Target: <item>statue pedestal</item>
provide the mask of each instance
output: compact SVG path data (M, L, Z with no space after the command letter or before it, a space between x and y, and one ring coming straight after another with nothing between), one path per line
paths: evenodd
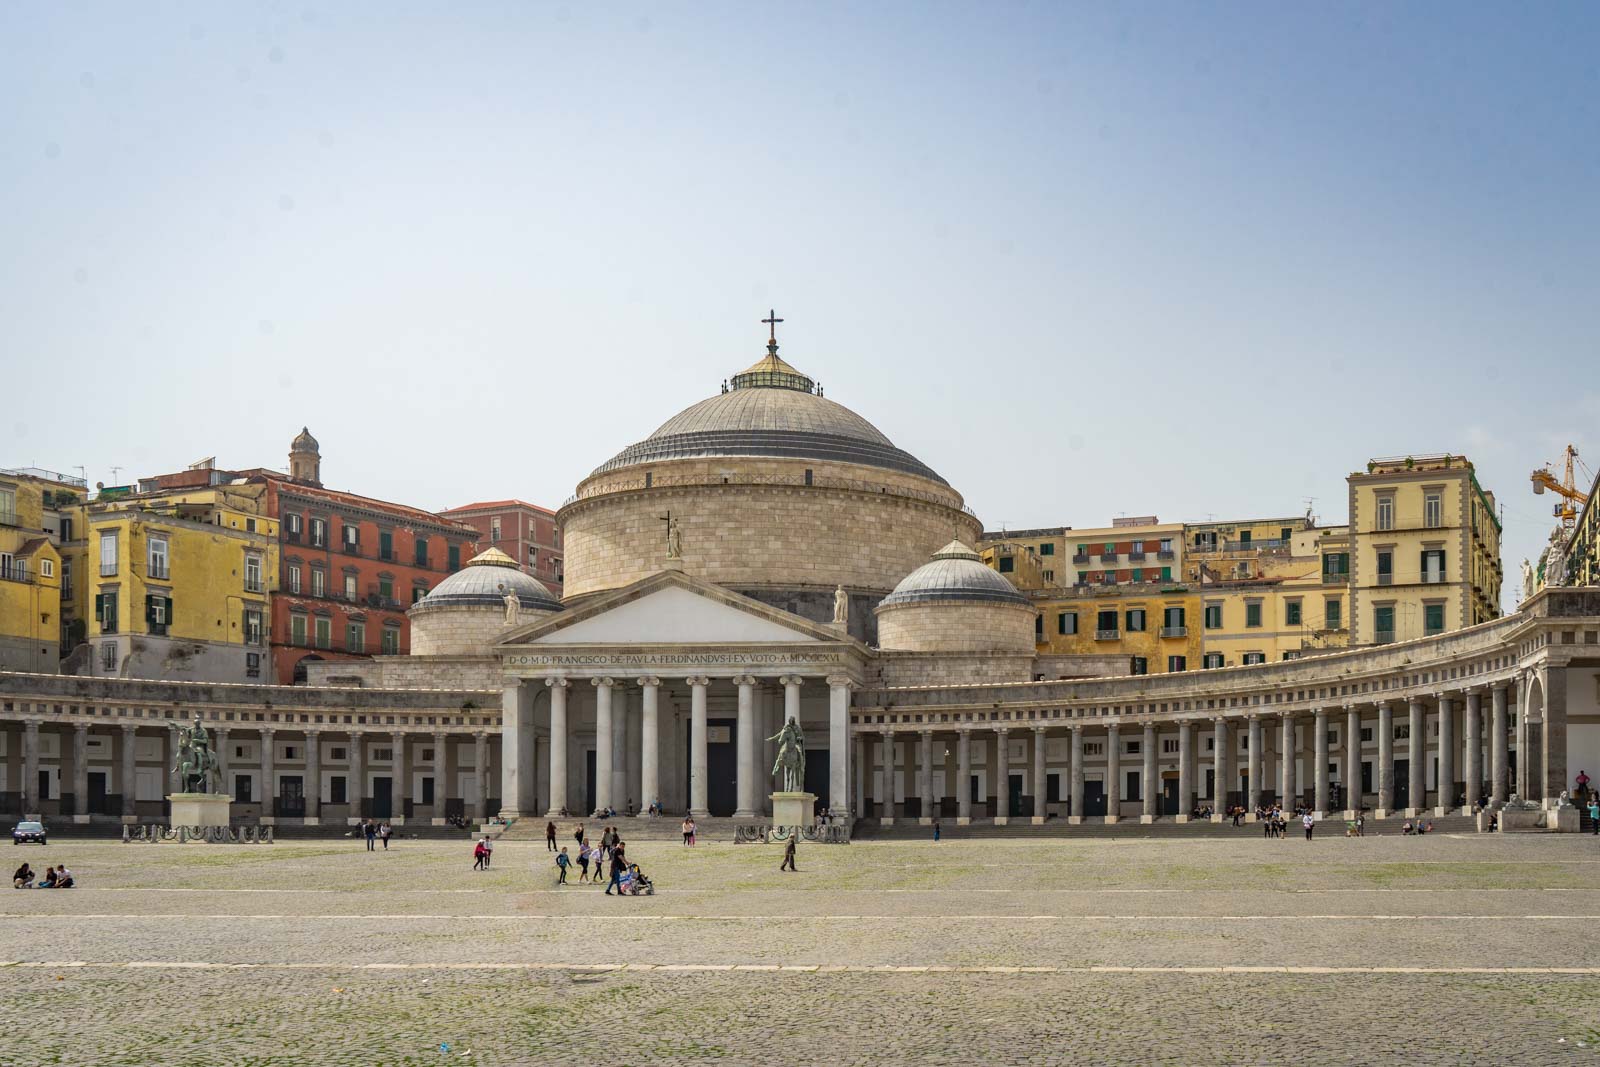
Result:
M173 827L184 826L194 827L229 826L232 799L224 794L196 793L175 793L168 796L170 807L169 825Z
M806 792L773 792L770 796L773 814L772 821L774 826L795 827L808 827L814 823L816 795Z

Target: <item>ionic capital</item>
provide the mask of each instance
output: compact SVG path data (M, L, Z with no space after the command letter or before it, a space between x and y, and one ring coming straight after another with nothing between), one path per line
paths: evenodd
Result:
M547 687L567 689L570 685L569 679L565 677L548 677L543 680Z
M847 675L828 675L825 682L831 687L854 688L855 684L853 680Z
M660 678L655 676L643 676L636 680L638 685L642 688L660 687L661 682Z
M752 687L758 683L758 679L751 675L737 675L730 680L735 684L741 687Z
M797 687L803 684L804 680L803 676L793 675L782 675L777 679L779 684L786 687L793 686Z
M614 678L607 676L590 679L592 685L598 688L602 687L609 688L614 686L615 682Z
M694 687L704 687L710 685L710 678L706 676L690 676L685 679L686 683Z

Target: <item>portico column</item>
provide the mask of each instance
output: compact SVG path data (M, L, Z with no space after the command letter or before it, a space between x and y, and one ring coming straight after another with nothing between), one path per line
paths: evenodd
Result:
M868 764L867 757L867 741L865 735L857 733L853 739L851 765L853 783L851 813L854 817L864 816L866 809L865 777Z
M1314 812L1317 819L1323 818L1329 810L1330 800L1328 725L1328 716L1325 708L1316 708L1314 719L1314 727L1316 731L1313 748L1316 762L1313 778L1314 786Z
M433 825L447 825L445 812L448 806L450 787L449 782L448 735L443 732L434 732L433 760L434 799L430 816Z
M933 804L932 787L933 734L931 730L922 730L920 734L920 770L919 775L920 825L931 825L933 821L932 808Z
M1257 715L1250 715L1247 720L1247 770L1248 786L1247 805L1250 817L1254 818L1256 810L1261 806L1262 786L1262 725Z
M123 822L137 821L137 780L136 769L137 747L137 727L132 725L123 725L121 729L122 750L121 755L121 776L120 787Z
M231 787L228 780L229 760L228 746L229 732L228 728L217 728L212 731L213 741L213 751L216 764L216 778L215 791L222 794L231 794Z
M1185 822L1189 821L1191 811L1195 808L1193 758L1193 724L1188 721L1183 721L1178 724L1179 736L1179 793L1178 810L1175 816L1175 822Z
M273 729L265 728L260 731L261 737L261 816L263 824L270 825L276 822L275 744L275 734Z
M1221 822L1225 818L1228 805L1229 779L1229 766L1231 761L1230 734L1227 718L1219 717L1214 720L1213 755L1212 822Z
M305 735L306 756L305 761L305 782L303 792L305 825L318 825L320 820L320 736L318 732L307 731Z
M1467 691L1465 698L1464 727L1466 749L1464 760L1465 793L1464 814L1471 814L1483 794L1483 772L1481 689L1476 687Z
M1490 734L1491 786L1491 802L1497 810L1505 804L1508 796L1508 779L1509 771L1508 748L1508 685L1497 683L1491 690L1491 730Z
M1344 788L1346 817L1354 819L1362 804L1360 745L1360 715L1357 705L1346 705L1346 729L1344 741L1344 755L1341 772Z
M179 750L181 724L169 722L166 741L167 794L179 792L183 788L177 765L177 757ZM37 758L37 733L35 733L35 758Z
M408 745L408 737L406 733L397 731L393 734L394 778L394 786L392 795L395 809L391 817L391 822L396 825L403 825L408 817L406 810L406 803L412 800L412 776Z
M1083 729L1082 725L1074 724L1070 729L1068 813L1067 823L1074 825L1081 824L1083 816L1084 800Z
M545 678L545 684L550 690L549 798L547 815L551 818L567 814L568 782L568 693L570 686L567 678ZM502 781L511 773L509 769L513 764L513 754L502 741ZM501 815L505 815L504 804L516 802L509 790L503 790Z
M1524 802L1535 799L1532 795L1534 778L1534 764L1531 726L1534 721L1530 713L1531 707L1529 679L1531 672L1524 671L1517 674L1517 705L1515 734L1518 757L1514 784L1510 790Z
M652 805L660 801L659 791L659 700L660 678L648 676L638 680L642 688L641 757L641 814L649 810Z
M74 723L72 755L73 761L74 823L87 823L91 820L88 808L87 723Z
M732 679L738 690L737 705L738 753L737 764L737 809L734 817L753 818L758 815L756 751L756 734L754 708L754 687L757 680L752 676L742 675Z
M1107 806L1106 823L1111 824L1117 822L1120 816L1121 773L1120 724L1114 723L1108 725L1106 746L1107 756L1105 789Z
M996 800L994 821L996 825L1008 825L1010 813L1009 794L1009 778L1008 761L1009 757L1008 738L1009 730L1002 728L996 730Z
M1036 726L1033 732L1033 786L1034 804L1032 820L1033 824L1043 824L1047 819L1046 802L1047 798L1046 777L1046 727Z
M896 750L892 731L885 729L882 734L880 745L882 770L881 775L881 790L883 795L878 798L882 808L880 812L880 824L885 825L892 825L895 814L895 798L894 771Z
M1156 817L1159 810L1158 806L1159 788L1156 746L1157 741L1154 723L1146 723L1143 727L1142 749L1143 763L1141 778L1143 802L1141 822L1152 822Z
M489 816L488 807L490 778L488 773L489 751L489 739L487 733L479 732L474 735L474 765L475 775L478 785L474 808L475 819L480 823L486 822Z
M612 698L613 679L605 676L590 679L596 695L595 805L597 810L607 810L614 806L612 792L613 785L611 772L614 748Z
M517 680L504 685L502 692L502 749L505 757L502 772L502 818L513 819L532 816L535 812L532 781L533 735L532 693L526 680ZM547 679L546 684L563 680Z
M1445 816L1451 812L1454 799L1454 775L1455 753L1454 707L1451 696L1441 693L1438 697L1439 730L1438 735L1438 782L1436 816Z
M1425 715L1424 706L1420 698L1413 697L1409 702L1408 773L1409 796L1406 817L1414 817L1421 814L1426 802L1425 753Z
M970 789L971 765L971 743L970 730L962 727L958 732L958 765L956 795L957 799L957 825L969 825L971 820L971 793Z
M367 813L365 808L366 790L364 761L365 757L364 747L365 734L352 731L349 735L349 762L347 778L347 797L349 809L347 813L347 823L356 825ZM483 765L480 760L474 767L481 780L483 773ZM483 783L483 788L487 789L487 783Z
M1542 800L1546 808L1556 807L1561 794L1574 788L1567 767L1567 670L1562 666L1548 663L1538 672L1542 693L1541 727L1539 731L1539 758L1540 776L1536 781L1542 786Z
M690 778L690 814L697 818L709 817L707 782L707 689L710 679L701 675L686 679L691 688L691 755Z
M42 814L41 797L38 796L39 728L39 720L29 719L24 722L22 742L23 746L23 779L21 792L24 800L23 814Z
M830 752L829 811L832 816L849 821L850 809L848 790L849 774L848 752L850 695L852 682L847 676L829 676L826 681L830 688L829 719L829 748ZM798 716L799 680L793 689L795 715ZM789 690L786 686L786 714L790 699Z
M801 689L804 679L799 676L786 675L779 678L779 682L784 688L784 704L782 718L785 723L791 719L798 721L800 716L800 709Z
M1395 799L1393 745L1394 736L1392 707L1388 701L1377 703L1378 715L1378 750L1377 778L1378 796L1375 817L1383 819L1393 812Z
M1296 788L1296 726L1294 718L1291 713L1286 712L1281 715L1280 724L1280 774L1279 803L1286 812L1293 812Z
M614 683L612 707L611 790L612 806L622 813L626 813L628 801L632 798L629 792L628 757L629 710L626 683Z

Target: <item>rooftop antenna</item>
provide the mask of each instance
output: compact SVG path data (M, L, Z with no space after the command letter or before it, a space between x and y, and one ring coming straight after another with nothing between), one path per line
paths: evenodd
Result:
M119 481L119 473L122 467L113 465L110 469L113 477L113 484L117 484Z
M87 484L86 471L86 466L81 464L75 466L80 472L80 476L86 485Z

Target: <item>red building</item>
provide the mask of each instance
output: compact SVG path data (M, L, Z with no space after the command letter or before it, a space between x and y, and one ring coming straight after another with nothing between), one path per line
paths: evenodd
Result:
M553 511L521 500L511 499L476 503L442 511L441 517L468 524L476 529L480 545L499 549L518 562L523 571L542 582L559 598L562 594L563 572L560 530Z

